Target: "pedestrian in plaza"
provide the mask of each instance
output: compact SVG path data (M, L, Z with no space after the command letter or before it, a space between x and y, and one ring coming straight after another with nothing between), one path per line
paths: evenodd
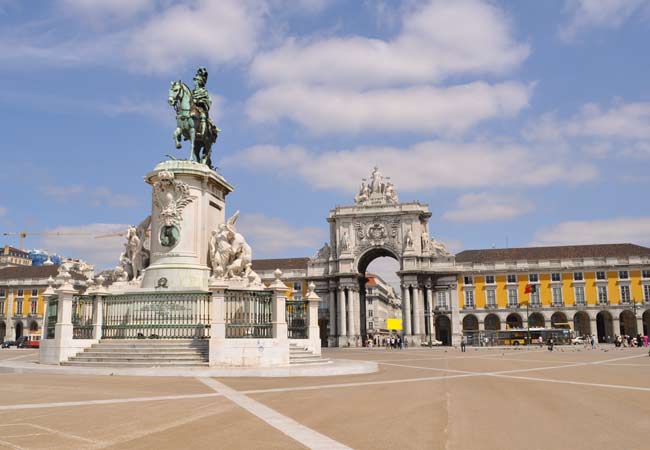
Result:
M554 341L553 338L549 338L548 343L548 350L552 352L553 350L554 345Z
M597 339L595 334L592 334L591 337L591 345L592 349L596 349Z
M465 352L466 350L467 337L465 336L463 336L461 340L461 352Z
M539 344L540 350L543 346L543 339L541 335L540 335L537 340L538 342L538 346Z
M649 336L645 335L643 337L643 343L644 347L648 347L648 337Z

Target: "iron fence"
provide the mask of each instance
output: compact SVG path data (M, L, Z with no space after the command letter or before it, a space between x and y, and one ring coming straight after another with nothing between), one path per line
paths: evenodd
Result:
M210 307L211 297L209 293L157 293L155 294L129 294L109 296L104 299L102 333L103 339L138 339L149 338L172 339L185 339L208 338L210 334Z
M226 338L273 338L272 323L272 292L258 291L250 291L226 290L224 301L224 315L226 330Z
M73 296L71 321L73 326L73 339L92 339L93 335L93 313L94 301L92 296Z
M45 339L55 339L55 329L57 321L58 313L58 297L53 297L48 300L48 304L46 314L46 318L47 322Z
M307 312L308 305L306 301L300 301L286 300L286 319L288 331L288 338L293 339L304 339L308 338L308 317Z

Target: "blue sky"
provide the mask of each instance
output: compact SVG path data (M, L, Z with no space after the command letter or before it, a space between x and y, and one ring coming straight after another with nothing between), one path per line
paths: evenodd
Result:
M213 153L220 171L237 189L228 198L228 214L241 209L240 227L253 246L255 257L311 256L327 237L326 213L336 205L350 204L360 181L376 165L395 182L400 199L426 202L432 211L431 234L454 250L491 247L616 242L650 243L650 216L645 199L649 185L650 139L650 62L646 53L650 26L650 0L430 1L260 0L256 1L82 0L30 1L0 0L0 117L4 131L1 142L0 231L56 231L88 235L27 238L27 248L44 248L87 259L101 267L114 266L121 248L121 238L93 239L94 235L120 231L149 214L150 191L142 177L167 154L185 158L189 150L173 149L174 116L166 101L170 81L181 78L189 83L199 65L209 68L208 88L214 100L213 115L222 132ZM19 240L7 237L3 242L17 245Z

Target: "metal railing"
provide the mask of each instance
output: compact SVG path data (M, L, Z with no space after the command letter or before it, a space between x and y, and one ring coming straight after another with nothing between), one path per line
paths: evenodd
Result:
M272 292L258 291L248 291L226 290L224 294L224 310L225 330L226 338L273 338L272 315Z
M304 339L308 338L308 302L304 301L293 301L286 300L286 319L289 339Z
M48 300L48 304L46 314L46 318L47 322L45 338L48 339L55 339L55 329L57 321L58 313L58 297L53 297Z
M72 302L72 311L71 320L73 327L73 339L92 339L93 335L93 313L94 301L92 296L78 296L74 295Z
M129 294L108 296L104 299L102 333L103 339L138 339L149 338L172 339L185 339L206 338L210 337L210 307L211 297L209 293L156 293L154 294Z

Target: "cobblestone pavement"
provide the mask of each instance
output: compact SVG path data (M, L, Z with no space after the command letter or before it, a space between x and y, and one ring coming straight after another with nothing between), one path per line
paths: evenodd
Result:
M552 353L544 349L470 349L465 353L448 348L394 350L374 349L325 349L324 354L329 358L379 361L379 373L333 377L285 378L180 378L0 373L0 448L19 449L143 449L214 448L237 449L351 448L360 449L606 449L647 450L650 446L650 358L645 349L631 349L559 347ZM37 360L36 350L0 350L0 359Z

